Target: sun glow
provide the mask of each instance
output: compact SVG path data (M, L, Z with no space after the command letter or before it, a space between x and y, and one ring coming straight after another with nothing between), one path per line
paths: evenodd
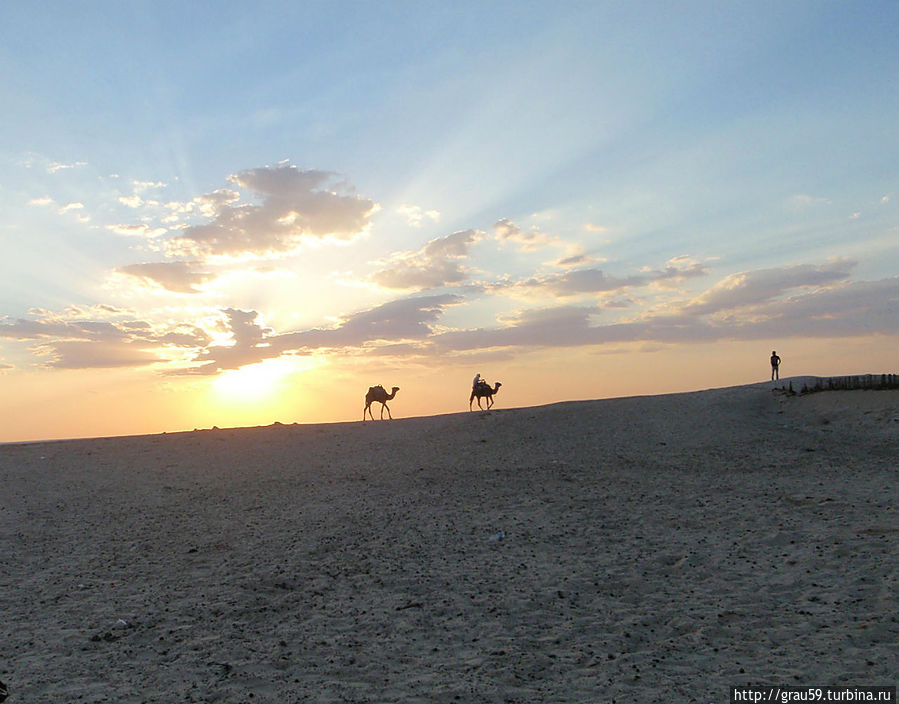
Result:
M267 401L278 394L282 389L287 376L300 369L293 359L267 359L262 362L223 372L212 383L212 390L219 399L225 401L235 401L243 403L256 403Z

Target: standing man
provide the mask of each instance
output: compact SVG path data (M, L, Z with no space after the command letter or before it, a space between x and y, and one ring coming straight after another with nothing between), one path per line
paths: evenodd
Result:
M770 360L772 371L771 375L771 379L774 380L779 379L779 366L782 359L777 355L776 351L772 351Z

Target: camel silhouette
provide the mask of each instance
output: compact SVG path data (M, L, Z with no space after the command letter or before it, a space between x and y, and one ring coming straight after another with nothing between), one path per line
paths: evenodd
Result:
M488 411L493 404L493 395L497 393L502 384L500 382L496 382L494 388L491 388L486 382L480 381L472 390L470 398L470 412L472 409L472 403L475 398L477 398L479 409L485 410L481 405L481 398L487 398L487 409Z
M389 395L382 385L378 385L370 387L365 397L365 407L363 413L363 423L366 419L366 410L373 421L374 419L370 407L373 402L378 402L382 404L381 415L383 421L383 413L386 408L390 420L392 416L386 402L394 398L400 387L394 387Z

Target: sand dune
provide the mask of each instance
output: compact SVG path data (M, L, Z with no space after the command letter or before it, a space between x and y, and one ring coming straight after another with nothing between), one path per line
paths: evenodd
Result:
M760 385L686 394L558 404L542 407L378 422L241 429L0 447L0 508L2 635L0 675L16 702L722 702L732 684L894 684L899 660L899 517L895 506L899 440L899 391L830 392L790 397Z

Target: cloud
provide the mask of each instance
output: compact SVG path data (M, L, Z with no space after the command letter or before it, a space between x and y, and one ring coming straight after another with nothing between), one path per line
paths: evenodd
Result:
M445 332L432 339L436 353L459 352L498 347L564 347L593 344L597 341L596 333L600 328L591 326L591 317L598 312L595 307L562 306L529 310L520 312L504 326L496 328Z
M299 169L292 165L285 164L274 167L264 167L241 172L228 178L236 187L252 192L262 204L237 203L234 191L223 189L201 198L201 212L212 218L210 223L188 227L182 236L169 241L169 249L176 254L190 253L201 256L238 256L247 255L264 256L288 252L296 249L304 238L320 239L329 237L347 241L365 232L370 224L370 218L377 208L377 204L355 194L354 189L331 172Z
M842 282L829 287L819 287L785 298L779 296L787 283L815 279L814 275L789 270L806 268L794 267L785 270L781 285L766 286L764 296L758 290L751 304L742 298L727 315L718 315L722 308L684 305L677 313L649 313L637 319L601 324L593 322L600 310L592 307L562 306L520 312L504 325L490 329L445 332L430 338L433 355L505 347L558 347L636 342L681 343L802 337L831 338L892 334L899 330L899 276L872 282ZM749 279L772 280L776 277L765 271Z
M788 207L795 210L802 210L819 206L830 205L831 201L829 199L821 197L816 197L805 194L797 194L790 197L787 202Z
M56 338L77 339L96 341L115 339L121 336L121 332L111 322L91 320L87 321L69 322L59 319L35 320L20 318L13 321L6 319L0 323L0 338L20 340L35 340Z
M419 250L396 254L386 262L387 266L371 275L371 281L380 286L391 289L430 289L448 285L458 284L468 279L468 271L463 262L468 256L470 247L482 237L483 232L470 229L456 232L450 235L432 240Z
M158 238L168 232L167 228L155 227L145 224L116 224L108 225L107 229L119 235L130 237Z
M561 268L569 268L575 266L582 266L603 260L586 253L579 244L571 243L541 231L536 227L532 227L530 231L525 232L514 222L507 218L502 218L494 223L493 227L494 235L499 243L514 243L521 252L534 252L546 247L554 247L562 250L563 254L556 260L546 263L551 266Z
M620 291L630 288L668 284L706 275L707 267L689 257L683 256L669 260L662 270L650 270L624 277L609 275L599 268L578 269L559 274L531 278L526 280L508 283L494 284L489 287L494 292L508 292L513 294L538 295L550 295L561 298L589 294Z
M683 343L801 337L832 338L895 333L899 326L899 278L878 282L848 285L843 292L828 291L817 292L774 304L743 318L724 321L701 316L657 316L631 321L596 325L591 322L594 309L564 306L521 314L512 324L492 329L446 332L431 339L434 355L504 347L561 347L636 342ZM884 296L888 302L878 302Z
M147 190L163 188L167 186L166 182L158 181L146 181L132 180L132 184L134 188L135 193L141 193Z
M789 267L771 268L729 275L685 306L683 312L694 315L710 313L744 307L773 299L792 289L824 286L848 279L856 263L849 260L840 260L824 265L800 265Z
M553 262L553 265L562 268L587 265L596 261L597 260L593 257L582 252L563 257Z
M217 276L208 272L198 271L195 267L201 263L193 261L180 261L178 262L146 263L129 265L118 268L117 272L137 278L146 283L161 287L172 292L192 294L199 293L201 285L216 278Z
M73 369L139 366L165 361L165 353L168 348L203 348L209 344L210 338L202 329L188 324L176 323L161 326L128 317L117 320L97 320L96 317L121 316L126 313L107 306L93 306L87 310L72 306L59 315L46 311L36 311L37 319L0 320L0 338L36 343L32 349L47 360L45 366Z
M234 344L227 346L211 346L200 352L193 361L198 365L175 373L212 374L287 354L303 354L326 348L349 350L373 343L385 343L387 348L406 341L424 341L435 333L434 325L446 307L461 302L458 296L446 294L430 296L401 299L346 316L336 327L324 329L320 328L276 335L256 322L258 312L229 309L224 311Z
M894 334L899 328L899 276L876 281L866 282L847 282L786 298L768 301L752 310L753 316L744 324L738 326L737 333L744 336L757 328L761 328L775 336L779 333L784 336L840 337L873 334Z
M440 218L440 212L436 210L429 210L425 211L421 207L412 205L404 205L397 208L397 212L405 217L409 225L413 227L421 227L425 218L429 219L433 222L438 222Z
M496 238L501 242L511 242L517 244L523 251L534 251L546 246L566 246L556 238L542 232L535 227L524 233L517 224L508 218L503 218L494 223L493 228Z
M51 206L55 205L55 201L51 198L47 196L43 196L45 197L35 198L29 200L29 205L40 206Z
M135 209L140 207L144 204L144 200L140 196L135 194L130 196L120 196L118 199L119 202L127 207Z
M196 197L193 201L202 215L214 218L221 212L225 210L232 204L240 200L240 193L231 189L217 189L216 191Z
M86 166L88 162L82 161L78 161L70 163L52 162L47 166L47 171L50 173L56 173L60 171L65 170Z
M123 340L102 342L61 341L39 346L37 350L49 356L51 360L47 365L55 368L74 369L128 367L137 367L146 366L160 361L160 357L143 348L136 343Z
M460 303L462 299L454 294L443 294L394 300L371 309L347 316L335 330L329 331L339 345L358 345L368 342L381 341L420 340L429 337L434 331L433 325L440 317L446 307ZM314 332L310 337L302 333L298 339L303 340L307 339L315 344L321 344ZM331 346L326 334L324 341Z

